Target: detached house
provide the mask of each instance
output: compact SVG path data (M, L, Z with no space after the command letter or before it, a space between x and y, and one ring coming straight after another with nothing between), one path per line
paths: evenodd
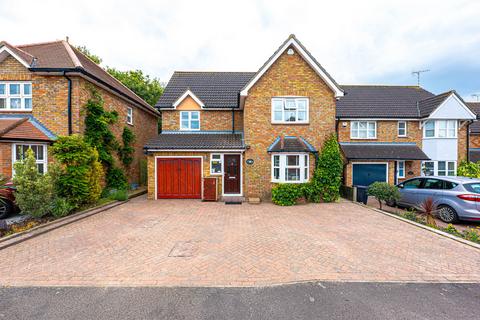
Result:
M26 149L33 148L39 169L44 172L48 170L48 146L60 135L83 133L85 113L82 108L90 97L90 88L95 88L102 96L107 110L116 110L119 115L119 121L112 130L117 137L121 136L124 126L129 126L136 136L134 161L128 174L129 182L139 182L140 160L144 159L143 146L147 140L157 134L157 120L160 113L152 107L66 41L55 41L53 42L13 46L6 42L0 42L0 173L8 177L12 177L13 163L24 158Z
M454 91L436 95L418 87L396 86L357 86L339 85L298 40L293 34L273 54L257 72L175 72L156 106L162 113L162 133L148 142L144 147L148 157L148 195L150 199L173 198L202 198L213 190L225 200L245 197L250 200L269 199L273 185L277 183L299 183L309 181L315 167L317 156L326 138L336 133L345 159L344 183L348 185L367 185L375 181L393 182L421 174L454 175L458 161L467 157L467 127L477 117Z

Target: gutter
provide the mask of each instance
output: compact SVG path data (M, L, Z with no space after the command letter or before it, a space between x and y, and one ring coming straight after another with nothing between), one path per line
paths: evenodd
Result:
M66 75L66 71L64 71L63 74L63 76L67 79L68 83L68 97L67 108L68 126L68 135L72 135L73 131L72 124L72 80Z

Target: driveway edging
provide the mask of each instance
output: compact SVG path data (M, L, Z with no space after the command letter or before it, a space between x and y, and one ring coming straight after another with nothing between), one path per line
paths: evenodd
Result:
M410 220L394 214L375 208L357 202L351 201L358 205L383 214L394 218L402 221L416 226L437 234L450 239L461 243L475 248L480 250L480 245L475 243L455 236L443 231L436 229L430 227Z
M13 234L4 238L0 239L0 250L1 250L16 244L38 236L61 227L86 218L96 214L110 209L123 204L130 200L124 201L118 201L110 202L106 204L79 212L62 218L39 225L27 230Z

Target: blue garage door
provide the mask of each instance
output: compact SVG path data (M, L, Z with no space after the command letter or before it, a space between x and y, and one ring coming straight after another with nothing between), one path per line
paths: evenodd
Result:
M386 164L353 164L353 185L367 186L377 181L386 182L387 166Z

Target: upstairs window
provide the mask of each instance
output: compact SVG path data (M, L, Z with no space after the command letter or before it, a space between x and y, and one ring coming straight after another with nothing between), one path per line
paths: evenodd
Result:
M126 118L127 124L133 125L133 108L129 107L127 109L127 120Z
M308 111L309 103L308 98L272 98L272 123L308 123Z
M374 121L352 121L351 124L351 138L354 139L375 139L376 137L376 122Z
M398 133L398 137L407 137L407 122L405 121L398 121L398 128L397 126Z
M0 82L0 110L32 110L32 87L31 83L5 82Z
M424 138L457 138L457 120L429 120L424 123Z
M198 111L181 111L180 114L180 129L183 130L200 130L200 112Z

